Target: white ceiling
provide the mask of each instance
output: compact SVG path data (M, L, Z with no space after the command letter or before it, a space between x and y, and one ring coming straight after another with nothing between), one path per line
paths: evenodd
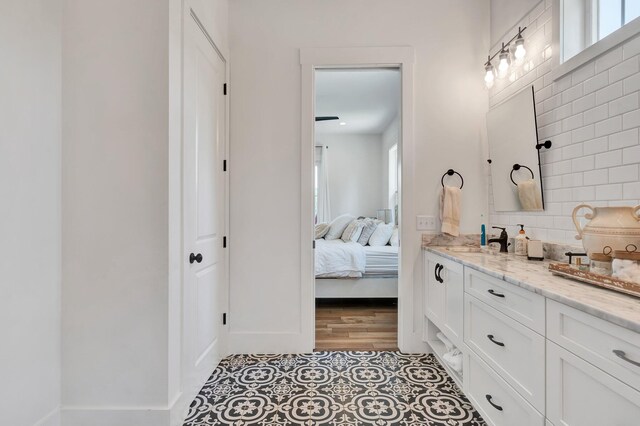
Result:
M317 70L315 75L316 87L316 116L338 116L340 120L316 122L316 133L356 133L375 134L382 133L398 113L400 108L401 90L401 75L399 69L333 69L329 70ZM339 125L340 121L347 125Z

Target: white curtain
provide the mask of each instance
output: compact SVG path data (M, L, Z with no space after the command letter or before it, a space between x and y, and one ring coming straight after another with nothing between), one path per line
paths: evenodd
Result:
M328 171L328 146L323 146L321 147L316 147L316 164L318 167L318 188L317 211L317 223L327 223L331 221L330 202L329 180Z

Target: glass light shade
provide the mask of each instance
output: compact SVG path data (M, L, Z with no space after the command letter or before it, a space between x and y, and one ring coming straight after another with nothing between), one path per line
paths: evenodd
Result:
M486 73L484 79L487 88L489 88L493 87L495 78L495 70L493 66L490 63L485 66L485 69Z
M500 78L502 78L506 76L509 68L510 63L509 62L509 54L508 52L503 50L500 54L499 57L498 73Z
M515 42L516 49L515 50L514 55L517 60L523 59L524 58L526 54L526 50L524 47L524 40L522 37L518 37Z

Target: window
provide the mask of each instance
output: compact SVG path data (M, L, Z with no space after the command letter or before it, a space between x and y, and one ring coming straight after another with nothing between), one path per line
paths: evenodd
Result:
M560 37L559 42L561 49L559 62L563 63L589 49L589 47L598 45L600 41L611 35L616 36L609 40L604 48L596 49L589 55L580 55L587 59L572 62L576 63L574 68L582 64L635 34L614 34L624 26L631 23L640 16L640 0L558 0L559 6ZM640 20L633 24L640 27Z
M389 149L388 156L388 208L394 209L397 203L398 181L398 166L397 147L397 143Z

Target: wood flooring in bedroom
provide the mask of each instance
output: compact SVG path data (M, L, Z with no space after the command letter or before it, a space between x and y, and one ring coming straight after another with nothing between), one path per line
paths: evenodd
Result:
M316 350L355 350L360 351L383 350L397 350L397 300L393 299L316 299Z

